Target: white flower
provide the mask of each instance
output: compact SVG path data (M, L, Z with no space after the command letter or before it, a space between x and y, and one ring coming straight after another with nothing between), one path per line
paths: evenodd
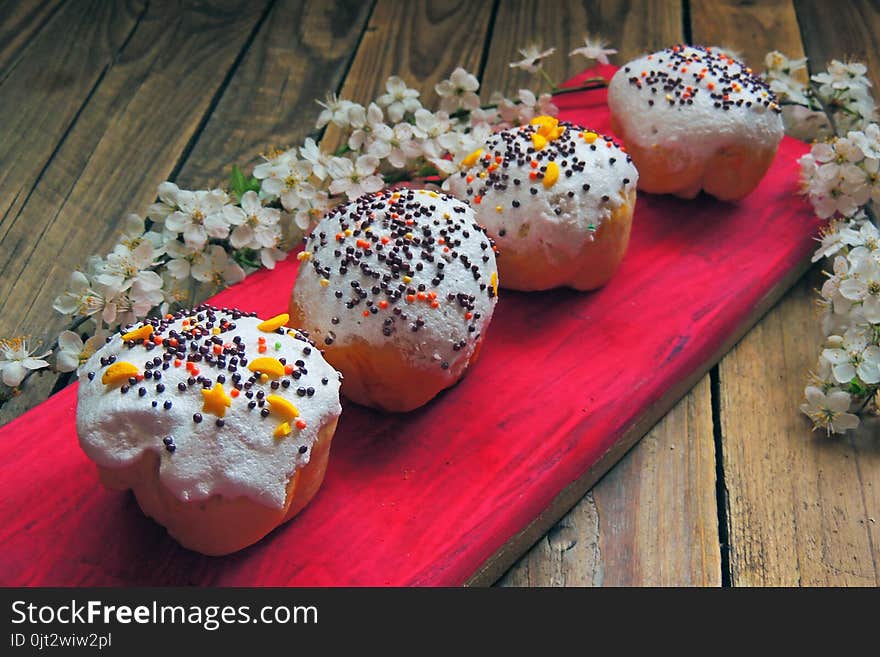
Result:
M341 128L349 127L348 118L349 109L356 104L350 101L338 99L336 95L332 93L328 93L326 97L326 102L316 101L319 105L325 108L320 114L316 123L316 128L322 128L331 122Z
M76 370L85 363L88 359L105 341L103 332L99 331L84 342L79 335L72 331L66 330L61 333L58 338L58 350L56 354L56 370L63 372L68 372Z
M288 211L293 211L300 208L315 196L315 187L308 181L313 169L312 163L307 160L300 160L296 158L295 151L289 150L255 167L254 172L255 177L262 180L261 190L271 198L279 197L283 207ZM323 165L326 170L326 161Z
M391 129L380 131L374 135L375 139L370 146L368 154L373 155L380 159L387 159L390 164L396 168L401 169L405 167L408 160L419 156L421 152L420 146L414 138L414 132L411 124L403 122L397 124Z
M51 349L38 356L32 355L25 336L9 339L0 339L0 372L4 384L11 387L17 387L29 372L48 367L49 363L43 359L51 353Z
M106 285L99 282L91 283L88 277L82 272L76 271L71 274L68 291L56 298L53 303L53 308L61 313L70 315L74 314L90 316L99 313L104 321L108 323L113 323L117 316L118 306L122 300L122 284L114 281Z
M832 390L827 394L817 387L808 385L805 390L806 403L801 405L801 411L807 415L814 422L814 429L825 429L829 435L833 433L842 433L847 430L856 428L859 423L858 417L848 412L851 404L851 398L849 394L840 390Z
M328 170L332 179L329 190L333 195L345 193L351 201L366 193L376 192L384 188L384 182L381 176L375 174L379 163L378 158L372 155L360 155L354 163L350 158L336 157L331 159L328 165Z
M518 68L533 73L537 72L542 66L542 60L555 52L555 48L550 48L541 52L540 46L536 45L531 45L523 49L519 49L519 53L522 55L523 59L509 64L510 68Z
M421 107L418 90L407 87L406 83L400 78L396 76L391 76L386 80L386 93L378 97L377 103L386 109L389 119L396 123L401 121L406 113L413 113Z
M823 258L829 257L840 251L845 245L842 232L839 225L833 224L824 230L818 239L821 245L812 256L811 261L814 263Z
M852 327L844 334L840 348L823 349L822 355L831 363L834 377L839 383L849 383L856 375L864 383L871 384L880 382L880 348L875 345L868 345L868 339L865 331L857 327Z
M185 241L195 247L202 247L207 241L208 237L225 238L228 234L228 224L223 213L223 207L229 203L229 196L222 190L217 189L210 191L178 191L176 195L179 209L166 216L165 225L167 230L177 233L182 233Z
M311 173L319 180L323 181L327 175L326 168L327 154L320 150L313 138L310 137L305 140L304 144L300 149L300 154L304 160L310 163L311 167Z
M280 211L276 209L263 207L255 191L247 191L242 196L240 206L228 206L226 210L227 218L230 224L236 227L230 235L230 243L235 249L242 248L260 249L267 247L275 247L281 235L278 223L280 219Z
M840 284L840 294L850 301L862 301L862 311L866 320L874 324L880 323L880 265L875 258L869 255L860 259L850 272L850 276Z
M260 250L261 264L266 268L271 270L275 268L276 263L286 258L288 253L278 248L264 248Z
M224 283L231 284L241 281L245 276L244 270L233 260L229 256L225 250L219 245L210 245L207 249L194 255L192 261L191 274L194 279L203 282L211 282L221 287Z
M176 184L167 181L162 183L158 186L157 195L161 201L151 204L148 208L146 216L155 222L159 223L163 222L168 215L178 210L177 194L180 190Z
M600 37L592 38L588 35L584 37L585 45L570 52L569 56L580 55L588 59L596 60L605 65L609 65L608 55L616 54L618 50L605 48L608 44Z
M149 269L157 264L157 256L153 244L147 241L142 241L132 249L127 244L118 244L107 257L102 268L94 279L98 282L108 286L118 286L124 290L135 286L153 288L158 278L157 274Z
M358 151L366 144L368 146L373 132L381 127L388 128L383 122L383 116L381 108L375 103L371 103L367 109L359 105L352 107L349 111L349 118L351 126L353 129L348 141L348 145L351 150Z
M165 264L166 271L174 278L180 280L190 277L191 266L195 256L202 250L177 240L166 243L166 253L171 257Z
M471 111L478 109L480 105L480 99L476 92L479 88L479 82L476 77L468 72L463 67L459 67L454 70L449 79L443 80L435 86L435 91L441 98L440 110L451 113L461 108Z

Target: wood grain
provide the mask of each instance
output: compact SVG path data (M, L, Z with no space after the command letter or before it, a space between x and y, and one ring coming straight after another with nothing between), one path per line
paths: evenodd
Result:
M557 524L498 582L505 586L717 586L722 582L715 496L715 464L709 377L705 377Z
M6 77L9 71L21 57L31 41L45 26L62 4L61 0L24 1L20 0L3 0L0 4L0 14L3 18L0 28L0 83Z
M880 480L880 460L876 444L876 424L844 440L829 440L811 432L808 420L799 413L806 376L818 355L818 321L812 304L814 288L822 282L815 269L719 365L720 424L730 551L730 576L733 585L876 585L878 560L876 522L880 509L876 491ZM717 41L726 38L732 47L746 50L747 59L761 61L763 52L775 48L795 58L809 53L814 71L831 57L841 57L850 48L873 55L871 40L861 26L871 22L864 4L798 3L796 17L789 3L775 3L773 7L735 3L692 3L695 38ZM795 29L799 19L805 43ZM826 50L828 43L838 44L838 50Z
M523 59L518 50L536 42L545 48L556 47L556 52L545 60L544 68L555 82L560 82L582 71L590 62L579 56L570 57L568 53L584 44L583 38L589 33L593 36L600 35L620 52L611 59L619 64L644 52L662 48L682 39L682 24L681 3L673 0L654 0L634 3L617 0L540 2L532 0L502 1L497 13L485 71L482 79L487 92L498 90L513 96L520 87L534 89L540 82L540 78L519 69L511 68L508 63Z
M874 0L854 0L838 3L830 3L819 0L796 0L795 5L803 37L805 51L809 59L811 71L815 73L823 70L831 59L846 61L854 60L866 63L868 70L868 77L872 81L875 98L880 87L880 5Z
M459 65L473 72L478 69L492 14L492 3L484 0L473 2L466 0L380 0L375 7L339 96L365 105L384 92L384 82L391 74L400 77L411 87L421 91L421 103L433 110L440 104L433 87L448 76ZM331 124L325 132L322 148L333 151L340 143L340 131Z
M715 467L708 377L704 379L653 428L627 455L498 582L504 586L617 585L629 583L719 585L721 575L715 495ZM484 81L485 88L514 92L518 85L534 85L527 75L506 65L517 57L516 48L540 36L546 47L557 46L557 52L546 61L550 75L560 81L582 70L587 60L566 55L581 44L585 33L600 34L620 52L612 59L621 63L648 50L659 49L683 39L680 3L556 2L550 12L542 2L503 3L498 10ZM676 549L658 549L658 544L673 543Z
M321 107L315 102L341 86L343 77L353 57L373 4L355 0L331 3L316 1L282 0L274 6L209 118L192 151L187 157L177 177L182 187L191 189L220 184L227 179L231 163L238 163L243 169L259 160L259 154L272 148L298 145L312 131Z

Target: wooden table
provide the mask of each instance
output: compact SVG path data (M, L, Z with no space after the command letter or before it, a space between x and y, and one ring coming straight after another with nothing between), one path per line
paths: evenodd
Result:
M532 39L559 50L546 67L555 80L577 73L584 61L565 58L587 32L604 35L619 51L616 62L681 41L723 45L737 50L757 70L768 50L777 49L793 57L808 56L815 71L831 58L854 57L868 63L875 87L880 83L880 6L875 2L713 2L706 0L627 2L612 1L312 2L294 0L191 3L0 0L0 309L0 335L54 336L63 322L50 306L70 275L91 253L105 253L116 240L126 213L145 210L159 182L169 178L190 189L223 184L232 163L251 165L261 150L299 143L313 128L318 99L331 91L360 102L374 98L392 73L427 93L458 64L478 73L485 89L513 93L530 80L506 64ZM822 281L816 267L498 582L502 585L880 585L880 422L868 423L857 433L833 440L811 433L808 421L798 412L805 376L816 360L819 338L812 290ZM25 392L0 410L2 424L37 404L65 381L34 376Z

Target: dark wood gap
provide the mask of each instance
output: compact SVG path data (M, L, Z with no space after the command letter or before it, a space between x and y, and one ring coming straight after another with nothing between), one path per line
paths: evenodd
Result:
M494 0L489 20L484 45L480 60L476 74L481 83L481 87L480 91L483 91L482 86L482 81L489 55L492 43L495 24L499 9L500 0Z
M721 577L722 587L732 587L730 563L729 522L729 514L728 493L725 481L723 458L723 448L720 400L720 377L718 363L710 371L710 393L713 435L715 450L716 489L716 500L718 519L718 531L721 562Z
M682 0L682 30L684 42L693 46L693 40L691 16L690 0Z

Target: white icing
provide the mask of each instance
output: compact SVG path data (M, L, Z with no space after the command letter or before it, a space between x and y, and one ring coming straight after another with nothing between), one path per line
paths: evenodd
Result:
M337 345L346 345L360 339L371 345L394 344L415 367L448 372L451 379L460 374L475 349L476 343L490 321L497 299L492 290L491 278L497 271L492 242L475 222L472 210L458 199L428 190L401 189L363 197L332 212L321 221L306 241L305 250L309 257L301 263L294 291L295 300L307 315L312 338L322 347L327 338ZM343 256L349 247L358 255L360 264L379 274L379 279L365 273L358 264L346 264L334 253L339 250ZM388 205L394 193L409 207L411 225L404 225L405 216L391 217L398 205ZM433 262L423 259L424 249L411 238L425 239L424 230L431 232ZM424 286L424 294L436 293L437 308L431 307L428 299L408 302L407 295L418 293L420 284ZM395 246L408 270L394 272L387 258ZM450 301L449 294L473 296L471 308L463 307L457 299ZM368 294L360 298L351 282L356 282ZM371 240L369 249L357 245L360 240ZM409 247L411 258L407 258L399 243ZM367 301L379 310L374 314L369 312ZM425 322L415 331L411 330L418 320ZM475 277L469 266L476 266L479 279ZM415 215L415 209L426 211L427 215ZM351 308L345 306L352 300L359 302ZM452 231L444 238L440 230ZM443 280L433 282L439 273ZM413 238L405 237L406 230ZM388 289L380 289L387 282Z
M549 142L540 150L533 150L534 125L512 128L491 136L475 164L447 178L443 189L471 203L478 220L497 243L502 259L505 252L540 255L551 263L558 260L560 254L575 257L587 241L591 241L602 222L610 218L612 211L626 201L625 194L637 186L638 173L629 157L610 140L598 135L592 143L585 141L583 134L596 132L560 122L566 129L562 136ZM552 161L559 167L559 177L551 187L544 188L540 169ZM499 167L490 173L486 167L496 163ZM538 169L531 166L532 160L539 162Z
M706 160L720 148L733 144L746 143L758 148L774 149L783 137L784 127L775 97L762 81L751 74L745 65L715 51L689 46L675 47L636 59L617 71L609 84L608 103L614 117L619 121L628 140L643 148L650 148L655 145L673 147L699 160ZM727 110L715 104L729 104Z
M168 369L154 368L163 375L160 381L144 378L122 395L120 385L105 385L100 381L108 366L101 366L101 359L112 356L135 365L142 373L146 362L164 354L161 346L148 351L142 343L127 347L119 333L93 355L80 370L77 425L81 447L90 458L102 467L121 468L136 462L146 450L160 454L160 482L182 501L202 500L216 494L229 498L245 496L272 508L282 508L286 500L288 482L297 469L307 464L319 429L341 413L338 373L325 361L315 346L307 356L302 350L310 345L302 339L256 329L261 319L248 317L233 318L218 310L215 316L229 319L236 327L218 336L227 344L240 335L249 362L261 356L285 359L291 365L303 360L307 372L297 380L285 375L291 386L271 389L271 381L252 383L253 400L247 397L244 387L226 410L222 428L216 425L217 416L204 411L203 386L198 382L181 392L177 385L192 376L184 364L176 368L171 360ZM281 420L274 412L262 418L259 407L248 409L248 402L257 400L257 391L282 397L293 403L308 426L301 430L293 426L292 433L280 440L272 435ZM232 372L201 362L195 363L201 375L216 383L218 373L225 376L224 390L228 396L233 387ZM164 337L171 330L182 331L182 317L160 331ZM253 375L245 366L238 366L242 385ZM298 396L297 388L314 388L314 396ZM172 436L176 450L169 452L162 439ZM267 352L258 354L259 338L266 338ZM197 424L192 417L200 412L204 419ZM163 393L156 392L159 382L166 388ZM166 400L173 402L170 410L163 407ZM138 391L143 387L148 392L142 397ZM206 337L195 340L201 346ZM200 310L184 316L196 316ZM301 455L300 446L308 450Z

